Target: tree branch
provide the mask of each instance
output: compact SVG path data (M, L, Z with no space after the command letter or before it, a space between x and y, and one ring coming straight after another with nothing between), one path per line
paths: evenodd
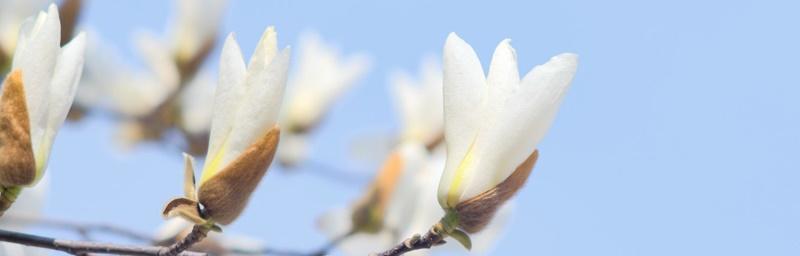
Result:
M0 241L2 241L30 246L55 250L64 252L75 255L91 253L127 255L160 256L163 251L168 248L153 246L144 246L122 245L107 243L67 240L57 239L4 230L0 230ZM184 256L207 256L207 253L187 252L183 252L177 255Z
M374 253L369 256L397 256L402 255L408 252L421 249L428 249L434 246L440 245L445 243L444 236L436 232L432 227L425 235L421 236L417 234L388 250L380 253Z

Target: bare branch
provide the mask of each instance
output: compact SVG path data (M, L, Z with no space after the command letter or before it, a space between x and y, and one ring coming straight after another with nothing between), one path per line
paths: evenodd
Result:
M4 230L0 230L0 241L2 241L30 246L55 250L64 252L75 255L82 255L88 253L127 255L156 256L160 256L163 251L167 249L166 247L150 246L118 245L118 244L94 242L57 239ZM189 252L180 252L179 256L207 256L207 253Z

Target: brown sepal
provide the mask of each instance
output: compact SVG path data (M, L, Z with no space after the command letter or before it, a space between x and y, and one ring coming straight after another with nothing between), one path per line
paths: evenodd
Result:
M180 197L173 199L166 204L162 213L164 218L181 217L196 224L203 224L207 222L203 217L199 211L199 207L198 202L187 198Z
M524 162L519 165L513 173L502 182L491 189L486 191L456 205L455 211L458 216L458 224L460 228L469 233L475 233L480 231L486 227L500 207L508 200L515 195L518 190L522 188L533 169L539 155L538 150L535 150Z
M205 214L213 221L225 225L229 224L236 219L246 206L250 196L259 183L273 159L279 140L280 129L276 124L237 158L222 169L214 176L200 185L198 193L199 201L205 208Z
M35 181L36 171L36 165L31 142L29 117L27 109L26 100L21 71L17 70L11 73L6 79L2 88L2 96L0 96L0 185L5 186L20 186L29 185Z

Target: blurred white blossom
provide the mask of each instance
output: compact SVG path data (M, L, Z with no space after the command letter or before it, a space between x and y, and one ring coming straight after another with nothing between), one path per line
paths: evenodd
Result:
M365 54L356 54L348 56L342 56L336 48L323 41L317 34L309 33L300 38L298 63L289 83L285 107L281 119L281 125L286 129L282 132L287 144L282 143L279 148L278 157L282 164L293 165L303 160L307 152L307 136L328 112L336 100L359 80L371 66L369 59Z
M442 77L442 71L440 66L431 58L426 58L421 65L418 79L412 78L407 72L397 72L392 76L391 81L395 105L401 120L401 126L400 141L416 141L429 145L437 142L443 136Z
M29 18L23 23L13 60L12 70L3 89L4 104L13 104L20 97L24 97L25 109L29 126L28 136L31 142L23 142L31 148L17 149L21 152L25 151L32 152L35 162L27 163L27 154L15 156L13 160L32 170L24 170L18 166L16 171L21 172L33 171L36 175L24 175L34 179L16 180L21 184L15 184L11 181L1 180L3 186L32 186L42 177L46 169L51 148L57 133L71 107L82 71L86 45L85 36L82 32L62 48L60 44L61 32L58 10L52 3L46 12L40 11L38 15ZM1 147L5 155L9 153L5 147L10 147L12 143L4 142ZM16 135L14 139L24 139ZM2 161L10 165L11 161ZM3 115L11 115L3 111Z
M46 8L47 4L51 2L47 0L0 0L0 51L8 55L12 55L16 46L21 26L27 17L34 16L35 14L41 10Z

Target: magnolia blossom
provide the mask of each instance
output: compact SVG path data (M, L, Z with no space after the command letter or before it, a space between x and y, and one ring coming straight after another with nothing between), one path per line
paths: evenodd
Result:
M191 156L185 155L186 162L184 198L178 198L168 203L163 214L168 217L179 216L198 224L220 223L226 225L234 221L244 209L250 196L260 181L272 160L278 142L279 130L276 124L286 82L290 53L288 47L278 52L277 43L277 35L273 27L269 27L264 33L248 65L245 65L240 49L232 34L228 36L222 51L220 63L219 83L215 93L214 105L208 151L199 183L195 187L194 178L194 162Z
M400 72L393 76L391 82L395 100L395 104L401 118L401 141L416 141L424 143L425 145L432 146L440 141L443 135L442 80L442 75L441 68L431 59L426 59L421 66L419 80L415 80L406 73Z
M178 62L190 62L197 57L204 58L206 54L213 46L225 10L226 0L177 0L177 13L174 18L170 33L167 33L173 36L172 43L173 52Z
M300 38L300 45L299 62L290 82L290 91L281 120L281 125L288 129L283 132L282 143L278 153L281 164L294 165L303 159L306 153L307 134L315 127L329 110L336 99L356 82L370 68L370 63L367 57L361 54L345 57L341 56L337 50L323 41L315 34L310 34Z
M138 70L125 63L119 52L108 44L96 33L91 33L88 42L90 50L86 55L86 73L81 82L81 87L75 100L83 106L102 109L125 116L138 117L146 115L153 111L161 102L178 88L179 75L168 48L151 34L144 32L134 34L134 44L145 65L145 69Z
M410 210L402 206L411 206L416 198L403 195L410 194L415 174L423 165L427 152L423 145L416 143L404 143L388 156L381 170L361 198L348 208L335 210L323 216L320 221L320 227L325 234L334 239L346 234L351 234L337 246L348 255L365 255L389 247L399 239L398 232L406 226L406 215Z
M34 185L42 177L48 161L50 151L58 129L64 121L72 103L78 83L82 73L85 47L85 37L83 32L61 49L60 44L60 26L58 10L55 5L50 5L47 12L42 12L23 23L13 61L12 72L5 80L0 101L0 121L5 128L0 131L0 167L0 185L6 188Z
M35 15L40 10L44 9L50 1L42 0L0 0L0 56L5 55L10 57L13 53L17 43L21 25L22 25L26 18Z
M484 76L480 61L470 45L453 33L449 35L444 48L444 103L445 137L447 149L447 159L438 190L438 202L450 217L445 219L446 228L449 234L463 243L461 232L474 233L483 229L501 205L507 200L524 184L538 156L536 148L552 122L559 105L571 82L577 68L577 56L569 53L555 56L546 63L533 69L520 80L515 52L508 39L501 41L494 53L488 76Z

